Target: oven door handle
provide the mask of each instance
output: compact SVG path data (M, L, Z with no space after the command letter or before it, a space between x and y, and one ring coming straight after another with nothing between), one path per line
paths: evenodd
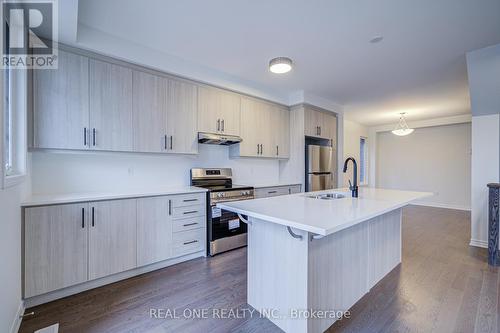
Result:
M238 212L238 216L240 219L242 221L248 225L252 225L252 222L250 220L246 219L240 214Z

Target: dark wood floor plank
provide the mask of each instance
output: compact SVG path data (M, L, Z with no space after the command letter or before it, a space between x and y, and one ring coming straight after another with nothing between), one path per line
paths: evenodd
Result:
M500 300L500 270L487 266L487 250L468 247L470 232L470 212L415 206L409 206L403 210L403 262L383 279L367 294L351 308L351 318L339 320L327 332L468 332L500 332L500 322L498 315ZM241 249L210 258L200 258L88 291L27 310L35 312L35 316L24 319L19 332L30 332L60 322L60 332L129 332L152 333L179 332L256 332L281 332L279 328L256 312L243 318L223 319L210 317L205 319L169 318L156 319L150 317L150 309L175 309L182 314L184 309L230 309L243 311L252 309L246 302L246 249Z

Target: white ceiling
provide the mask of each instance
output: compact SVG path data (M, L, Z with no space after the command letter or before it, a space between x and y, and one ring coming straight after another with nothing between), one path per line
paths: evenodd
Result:
M410 120L461 114L470 112L465 59L465 52L500 43L500 0L313 0L269 0L265 1L221 0L170 0L80 0L78 18L80 25L186 61L191 64L212 69L214 73L239 78L262 88L289 94L300 90L344 105L347 118L369 125L380 124L397 121L397 112L406 111ZM294 59L295 67L291 73L280 76L269 72L267 66L269 60L277 56L286 56ZM381 43L372 44L368 41L377 34L385 37Z

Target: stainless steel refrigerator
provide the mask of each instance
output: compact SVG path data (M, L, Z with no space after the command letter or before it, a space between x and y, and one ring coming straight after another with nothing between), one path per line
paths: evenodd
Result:
M334 175L336 162L335 151L331 146L308 145L306 151L306 192L330 189L334 188Z

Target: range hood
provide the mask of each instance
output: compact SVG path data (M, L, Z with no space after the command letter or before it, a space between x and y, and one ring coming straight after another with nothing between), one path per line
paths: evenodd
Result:
M242 138L238 136L219 134L207 133L203 132L199 132L198 135L198 142L204 144L225 145L229 145L236 144L242 141Z

